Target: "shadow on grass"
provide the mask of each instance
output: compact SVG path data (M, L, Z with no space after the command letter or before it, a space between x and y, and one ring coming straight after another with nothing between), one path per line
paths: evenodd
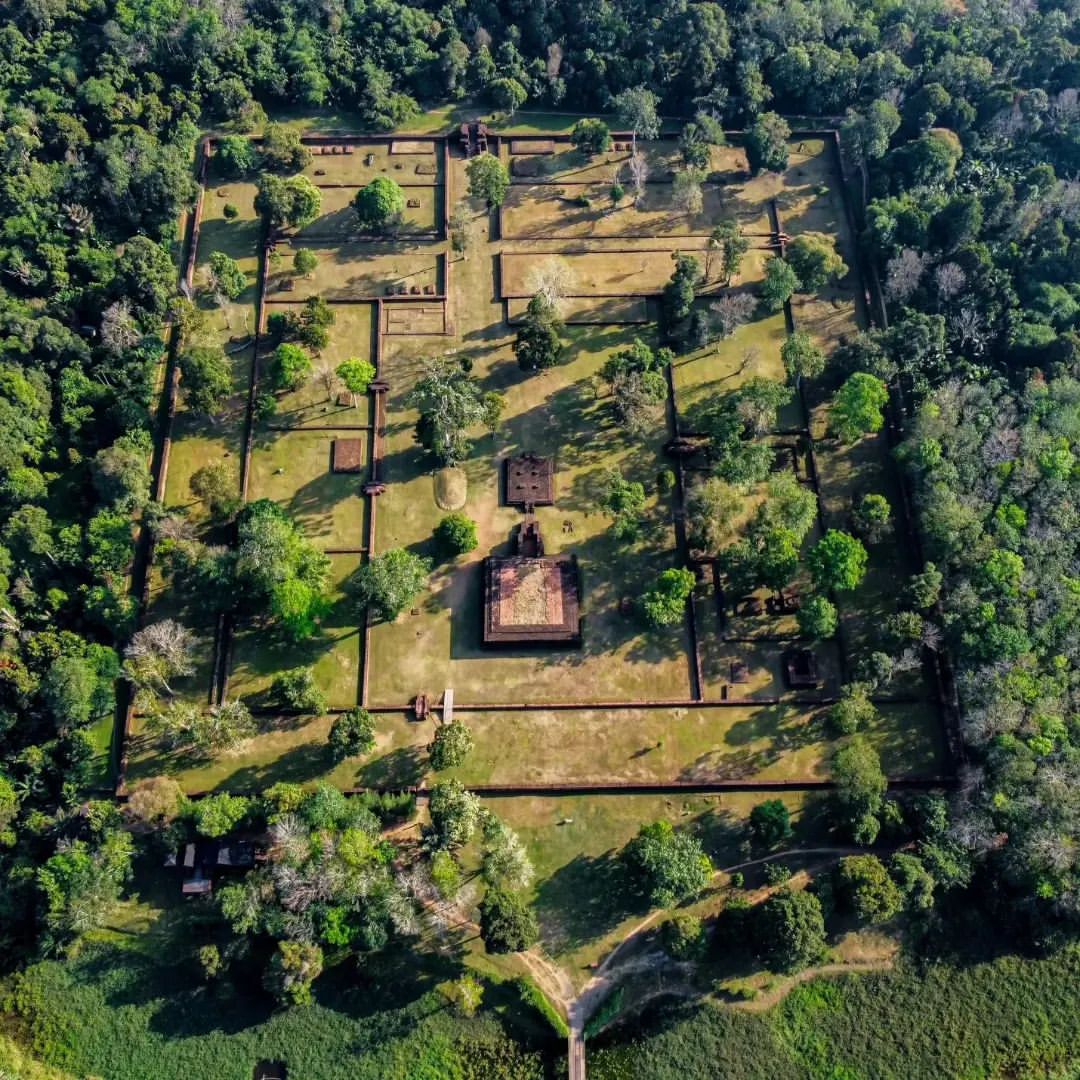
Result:
M399 747L380 757L363 765L358 771L357 780L360 786L387 788L402 788L417 785L422 779L426 770L426 757L418 747Z
M632 891L626 874L615 850L596 856L581 854L557 870L537 887L535 905L541 925L543 940L561 949L573 949L607 933L629 914L644 908Z

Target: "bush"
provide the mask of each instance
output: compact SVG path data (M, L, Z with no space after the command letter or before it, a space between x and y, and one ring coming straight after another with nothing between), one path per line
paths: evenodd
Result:
M440 549L452 557L474 550L478 544L477 524L463 513L455 512L444 516L436 527L434 533L435 539Z
M223 215L226 220L235 220L239 215L239 208L234 204L228 203L223 206Z

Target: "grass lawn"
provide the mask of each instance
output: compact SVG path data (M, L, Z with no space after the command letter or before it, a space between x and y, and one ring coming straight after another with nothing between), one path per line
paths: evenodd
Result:
M332 447L337 438L361 439L366 467L369 439L367 432L300 429L289 431L264 431L258 435L252 454L249 499L270 498L278 503L302 528L307 539L321 549L358 549L366 544L367 503L360 490L366 478L366 471L359 473L332 473L331 468Z
M644 915L648 908L628 891L618 854L643 824L663 818L697 835L717 868L741 862L740 846L745 836L745 822L752 808L771 795L741 793L728 795L666 797L641 795L501 798L487 801L491 809L522 837L537 873L532 892L540 921L544 948L563 965L578 985L588 980L591 965L603 957ZM797 794L782 796L792 813L797 842L804 843L820 838L820 796Z
M353 204L360 187L320 187L321 199L320 215L311 223L295 231L294 235L305 241L343 242L364 234L366 230L361 230ZM428 178L420 176L406 176L395 173L392 177L402 184L410 184L402 190L407 203L397 233L401 238L438 231L443 214L443 187L424 183ZM418 202L418 206L408 206L409 201ZM316 168L320 159L316 157Z
M350 153L333 153L333 146L312 146L313 159L303 172L317 185L339 184L359 188L382 176L387 176L403 186L434 186L442 183L443 163L443 148L441 142L426 142L432 152L391 153L391 143L380 141L350 145ZM433 165L436 171L433 175L428 171ZM325 188L323 194L325 199L327 192Z
M286 294L277 289L268 290L271 313L279 301L298 302L317 295L331 302L386 294L389 286L433 286L438 293L444 286L440 271L439 246L407 242L380 241L376 242L339 242L279 245L283 260L280 280L291 277L292 257L297 247L310 246L319 257L319 265L307 277L292 277L294 288Z

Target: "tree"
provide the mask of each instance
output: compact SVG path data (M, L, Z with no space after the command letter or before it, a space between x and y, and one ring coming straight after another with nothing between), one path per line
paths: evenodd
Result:
M288 343L280 343L271 356L270 373L271 386L278 391L293 391L302 387L310 379L313 369L312 358L302 347Z
M877 711L870 699L872 688L870 684L865 682L852 682L842 687L840 698L829 710L829 724L840 735L850 735L872 723L877 716Z
M752 435L760 436L775 428L779 409L789 403L793 395L791 389L783 384L760 376L754 376L743 384L736 392L736 411Z
M647 625L654 630L680 622L685 616L687 602L693 591L695 580L693 572L684 568L670 568L661 572L654 587L644 593L640 601L642 614Z
M364 359L351 357L339 364L335 370L336 375L351 395L354 407L356 406L358 397L367 392L371 382L375 379L377 373L374 365Z
M207 276L208 288L216 303L220 306L224 300L236 300L247 287L247 276L235 260L223 252L216 251L210 254Z
M461 512L453 512L443 517L434 531L435 540L441 550L452 557L470 552L478 546L477 524Z
M219 411L233 392L232 369L223 349L218 346L196 346L181 354L178 361L182 377L182 388L187 405L192 410L209 416Z
M865 372L856 372L850 376L839 389L833 401L829 415L830 428L842 442L854 442L866 434L879 431L884 423L883 409L889 398L888 389L883 381Z
M788 166L788 149L787 142L791 133L788 124L777 114L773 112L761 113L747 131L745 137L745 146L748 162L752 173L756 174L764 170L775 172L783 172Z
M750 246L750 240L743 235L736 219L724 219L711 230L706 251L705 278L711 277L711 262L713 253L719 250L721 257L721 268L725 283L729 285L740 269L743 258Z
M512 117L514 113L527 99L528 95L526 89L514 78L501 78L493 81L488 87L488 91L494 104L505 112L508 117Z
M214 159L216 165L224 176L235 179L241 179L251 174L257 166L257 155L251 140L242 136L232 135L224 137L216 142L214 150Z
M501 954L522 951L535 944L539 937L539 928L535 914L523 898L515 894L499 888L489 888L480 905L480 918L481 936L487 951L494 954Z
M679 913L661 923L660 936L663 949L674 959L681 962L700 961L704 957L707 947L707 941L701 919L688 913Z
M669 282L665 285L662 297L663 320L666 333L670 336L675 336L679 324L690 315L695 300L696 288L701 279L701 267L696 258L676 251L672 256L675 262L675 268Z
M492 887L506 889L524 889L533 881L534 870L525 848L517 834L503 823L495 814L487 812L482 819L483 849L482 871L485 881Z
M135 823L154 829L170 823L180 816L187 803L187 799L180 784L171 777L160 776L138 782L130 789L124 811L127 817Z
M694 168L686 168L676 173L672 185L672 204L675 209L687 215L695 215L701 213L704 203L702 184L705 175L701 170Z
M763 281L760 288L761 303L767 312L780 312L800 284L797 276L789 264L782 257L774 255L766 261Z
M576 122L570 134L570 141L582 155L590 157L605 153L610 149L611 145L610 129L604 120L584 118Z
M887 788L887 780L881 768L880 759L872 745L861 736L855 736L834 755L832 762L833 779L836 785L835 801L842 819L858 843L872 843L877 834L878 824L876 816L881 808L883 796Z
M816 291L831 281L841 277L847 273L848 268L836 250L834 238L821 233L809 232L800 235L791 240L786 249L786 259L800 281L799 289L806 291Z
M98 451L93 462L93 475L94 485L102 500L119 510L130 510L142 508L149 500L151 480L150 461L152 454L152 444L149 433L140 429L121 436L110 446Z
M639 136L646 140L658 138L661 126L657 108L659 100L657 95L642 85L621 91L613 100L613 108L621 124L632 132L632 156L637 154L637 140Z
M808 553L807 564L817 588L822 591L846 591L856 588L865 575L868 559L866 550L860 541L846 532L830 529Z
M425 375L416 382L406 401L421 414L416 429L417 439L442 465L458 465L469 453L471 445L466 433L468 429L482 423L491 428L493 418L497 429L497 413L502 404L498 394L484 392L477 381L468 375L459 363L447 357L429 363Z
M644 486L639 482L626 480L616 470L611 469L604 475L603 484L604 493L600 501L600 508L614 518L613 534L618 540L631 541L638 537L647 500Z
M669 907L700 892L708 882L712 873L712 867L698 840L686 832L676 832L669 821L661 820L641 827L637 836L628 843L623 853L623 859L633 880L635 889L646 898L651 906Z
M737 523L745 505L745 497L740 490L718 477L710 477L702 482L695 484L686 499L686 510L688 539L692 548L711 554L717 553L735 537Z
M835 634L838 623L837 608L822 594L815 594L802 602L796 614L800 634L816 641L825 641Z
M852 512L852 523L857 534L868 543L878 543L888 535L891 527L891 509L887 500L883 495L875 493L867 493L860 498Z
M757 804L752 810L749 818L751 833L754 840L760 847L768 849L774 848L790 839L793 834L789 811L781 799L773 799Z
M839 862L834 875L836 893L841 902L862 921L877 923L887 922L901 911L903 904L903 896L881 861L873 854L846 857Z
M356 572L356 593L361 609L369 609L376 618L389 622L395 620L417 595L427 587L431 566L431 561L399 547L372 557Z
M323 952L318 945L306 942L282 940L277 943L277 950L272 957L263 980L265 989L285 1005L306 1006L312 1003L311 986L323 971Z
M226 702L203 711L197 705L173 699L165 708L151 713L147 721L147 729L171 747L194 750L204 755L231 749L255 735L258 727L249 710L241 701Z
M251 807L250 799L224 793L206 797L195 803L194 814L195 828L200 835L215 839L228 835L246 817Z
M317 550L306 539L299 528L277 504L268 499L260 499L245 505L238 515L235 575L242 601L278 621L287 634L296 640L310 637L327 608L326 591L330 565L329 558Z
M259 145L264 168L274 171L287 172L299 172L306 168L312 160L312 153L302 142L299 132L279 123L270 123L265 126L263 137Z
M466 166L466 173L469 184L469 193L473 198L484 200L490 210L502 205L510 184L510 177L505 167L499 159L486 152L473 157Z
M312 667L298 667L279 673L272 681L270 690L271 696L286 708L303 713L320 715L326 712L329 704L325 693L318 684Z
M390 177L377 177L358 191L353 201L353 206L361 227L366 230L379 233L391 231L400 224L406 207L404 194L400 186Z
M804 378L815 378L821 375L825 369L826 363L825 355L806 331L795 331L788 336L781 347L781 358L790 379L797 385Z
M84 841L61 841L56 852L37 869L36 882L45 904L44 923L49 937L55 945L65 945L73 938L99 926L119 899L123 887L131 873L133 846L131 835L122 831L108 831L95 847Z
M193 674L195 670L194 655L196 642L193 634L181 624L170 618L149 624L135 633L125 651L124 675L136 686L156 690L160 689L171 695L170 680Z
M362 756L370 752L375 746L375 719L364 708L355 708L335 716L328 737L328 747L331 757L336 761L342 761L350 757Z
M907 906L914 911L930 909L933 905L933 895L936 884L935 879L919 857L905 852L896 852L890 863L890 872Z
M703 113L698 113L694 120L689 121L683 128L678 141L680 154L687 167L705 170L709 166L711 158L710 147L724 144L726 140L722 125L712 117Z
M73 656L59 656L52 663L42 680L41 695L43 701L53 716L58 726L86 724L94 713L93 702L97 681L96 674L84 658Z
M892 103L882 98L870 103L863 114L849 108L841 128L841 134L844 146L857 162L864 163L883 157L888 150L890 140L902 124L900 114Z
M824 919L820 902L812 893L782 889L767 900L755 912L752 923L753 934L758 954L774 970L793 972L817 962L824 954L826 942Z
M319 260L318 256L311 248L299 248L295 253L293 259L294 272L298 275L304 277L310 276L318 266Z
M530 300L518 331L514 349L520 368L525 371L538 371L554 366L560 361L564 351L560 336L564 328L555 304L543 294L539 293Z
M434 739L428 746L430 764L433 769L440 771L460 765L472 750L473 742L470 730L465 724L455 720L447 724L440 724L436 729Z
M448 780L432 786L429 801L429 811L431 818L431 838L436 849L452 849L461 847L471 839L480 823L483 809L478 797L466 790L458 780Z
M319 215L321 208L321 193L307 177L301 175L285 179L270 174L260 177L254 203L255 210L267 223L272 230L288 227L300 229L312 223Z
M566 260L558 256L549 256L534 264L530 269L526 279L526 289L551 306L557 308L559 300L566 295L574 285L575 276Z

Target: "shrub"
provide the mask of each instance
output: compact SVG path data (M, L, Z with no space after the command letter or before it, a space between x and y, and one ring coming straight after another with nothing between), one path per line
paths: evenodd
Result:
M223 206L223 215L226 220L235 220L239 215L239 208L234 204L228 203Z

